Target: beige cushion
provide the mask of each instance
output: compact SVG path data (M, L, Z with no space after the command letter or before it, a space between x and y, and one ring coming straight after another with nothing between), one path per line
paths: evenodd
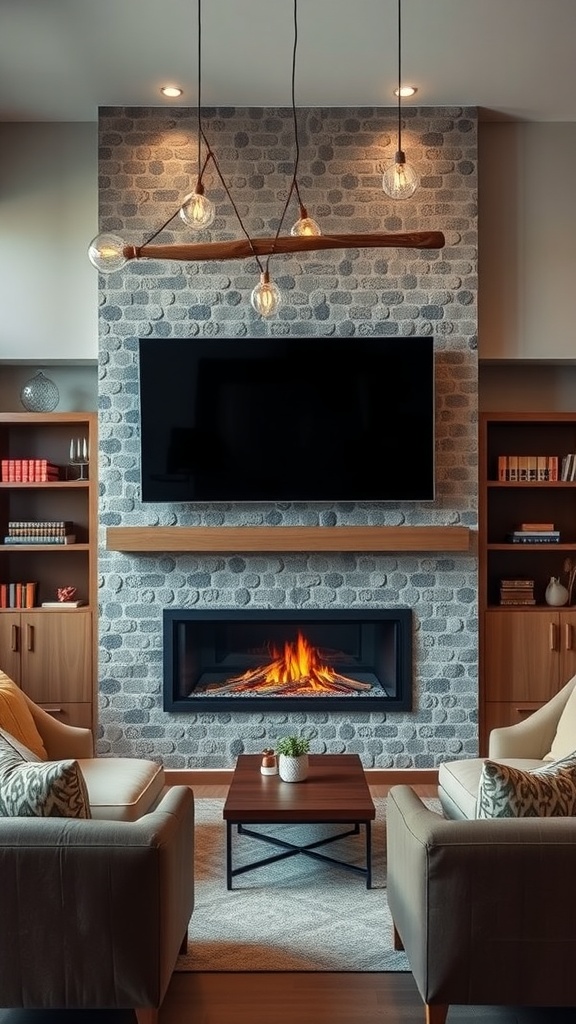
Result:
M469 758L440 763L438 780L439 794L444 812L448 817L474 819L477 815L477 804L479 784L485 759L479 758ZM511 763L522 770L532 770L542 766L542 761L538 759L515 759L511 762L502 759L503 764Z
M87 791L82 773L77 761L73 759L54 761L39 760L33 752L28 761L26 748L6 733L0 734L0 817L58 817L91 818Z
M0 669L0 728L5 730L37 755L41 759L46 760L48 755L41 736L34 721L32 714L21 688Z
M164 788L165 780L163 767L147 759L105 757L78 760L86 782L92 817L96 819L135 821L150 810L158 800Z
M557 760L568 756L576 750L576 686L569 697L562 713L558 721L555 736L552 742L550 751L545 755L545 759Z
M494 761L485 760L479 784L477 812L477 818L500 818L574 816L576 812L576 752L565 759L549 763L531 771L526 771Z

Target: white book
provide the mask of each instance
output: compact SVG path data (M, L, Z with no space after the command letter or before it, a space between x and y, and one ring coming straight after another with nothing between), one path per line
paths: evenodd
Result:
M70 601L43 601L41 607L45 608L62 609L76 608L85 604L84 600L74 600Z

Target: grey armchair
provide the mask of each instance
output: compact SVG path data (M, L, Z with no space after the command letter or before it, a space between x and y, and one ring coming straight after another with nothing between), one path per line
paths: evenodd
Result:
M394 948L405 950L415 982L425 1004L426 1024L444 1024L450 1005L576 1006L576 889L572 883L576 868L576 819L572 817L477 820L449 820L429 809L409 786L396 786L391 788L387 803L387 892L394 928Z
M0 876L2 888L0 919L0 1007L33 1010L135 1009L140 1024L155 1023L180 950L186 949L188 923L194 907L194 796L189 786L166 787L162 766L143 759L93 757L92 733L60 723L27 699L50 759L77 758L87 783L92 819L45 817L0 817Z
M136 821L122 821L50 818L0 818L0 876L2 880L2 912L0 916L0 1006L34 1009L65 1009L136 1008L140 1024L152 1024L165 994L179 951L184 949L189 919L194 905L193 855L194 802L192 791L183 785L167 789L157 807Z

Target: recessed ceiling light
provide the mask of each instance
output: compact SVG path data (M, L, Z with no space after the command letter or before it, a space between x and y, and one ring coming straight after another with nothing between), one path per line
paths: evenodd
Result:
M183 89L175 86L166 86L161 88L161 93L168 98L177 98L183 94Z
M406 85L401 87L400 93L401 97L405 98L413 96L417 91L417 87ZM399 92L398 87L394 91L394 95L398 96Z

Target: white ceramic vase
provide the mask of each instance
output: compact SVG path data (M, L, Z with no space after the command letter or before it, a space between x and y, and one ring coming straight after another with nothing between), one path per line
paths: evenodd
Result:
M561 583L557 577L551 577L545 592L545 600L548 605L557 607L565 605L567 602L569 597L569 593L566 587Z
M280 754L278 760L278 770L281 780L288 782L300 782L307 778L309 765L308 754L304 754L299 756L292 756Z

